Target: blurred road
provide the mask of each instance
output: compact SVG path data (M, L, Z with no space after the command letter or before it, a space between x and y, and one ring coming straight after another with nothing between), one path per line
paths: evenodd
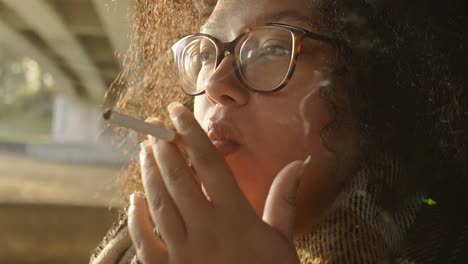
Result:
M105 208L61 205L0 204L0 263L5 264L81 264L88 263L92 250L96 248L117 217L117 211Z
M102 206L106 207L120 204L120 198L118 188L118 179L120 168L108 166L95 166L56 162L33 159L25 156L13 154L0 153L0 203L27 203L81 205Z
M92 250L97 246L117 216L117 210L108 207L120 205L120 200L117 180L120 169L116 167L104 166L95 166L53 162L33 159L17 154L0 153L0 263L11 264L50 263L70 264L87 263Z

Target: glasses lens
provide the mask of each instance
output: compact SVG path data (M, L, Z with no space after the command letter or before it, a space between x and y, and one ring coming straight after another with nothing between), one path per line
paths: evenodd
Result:
M183 89L187 93L193 95L199 94L203 89L202 85L207 76L214 71L216 64L217 47L210 38L203 36L191 36L180 41L176 44L174 49L177 69L179 73L179 77L182 82Z
M244 37L244 39L240 41L236 51L239 56L238 67L243 78L246 83L255 90L264 91L270 91L280 86L287 77L292 64L292 56L294 44L294 37L293 33L286 29L278 27L269 26L261 28L255 29Z

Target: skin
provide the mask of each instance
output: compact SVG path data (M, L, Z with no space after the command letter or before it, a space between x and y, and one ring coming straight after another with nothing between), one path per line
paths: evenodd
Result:
M302 47L302 51L293 76L287 87L274 94L263 94L252 92L243 87L235 75L232 68L230 58L226 58L211 77L205 88L206 94L195 98L194 115L206 130L212 116L220 116L234 127L242 145L240 150L226 157L239 185L259 216L262 214L269 188L278 171L292 161L305 159L309 154L313 158L308 170L310 177L305 178L298 195L298 232L310 229L312 224L318 222L321 214L329 205L339 191L343 182L356 162L356 147L357 130L353 123L355 118L347 112L344 119L349 121L342 126L347 133L336 135L335 145L345 145L339 152L348 153L347 164L340 164L342 168L338 169L337 158L322 144L322 129L331 122L332 118L326 103L319 93L319 86L326 73L331 71L337 63L336 52L332 46L322 42L306 39ZM310 17L318 17L316 11L311 8L304 9L305 1L221 1L201 32L211 34L226 43L237 36L245 26L265 22L279 22L301 27L320 34L326 34L311 22ZM336 80L334 84L338 91L339 103L343 108L349 108L341 86L348 85L342 80ZM280 20L267 18L283 11L289 11L293 14ZM308 132L304 128L304 124L308 124ZM312 212L310 204L314 205Z
M170 104L169 111L174 125L181 138L178 144L152 139L150 146L143 146L140 158L146 199L133 195L129 213L129 231L140 259L145 263L298 263L293 241L294 235L312 231L314 226L327 214L332 203L355 168L358 159L357 134L355 115L350 111L343 87L350 84L347 80L337 79L333 84L336 91L335 99L344 113L344 121L330 139L335 147L333 152L323 144L321 133L323 129L332 119L327 103L318 92L324 78L338 63L335 50L331 45L311 40L306 40L293 78L285 88L275 94L262 94L253 92L242 86L234 73L229 55L220 65L205 85L206 93L195 98L195 110L193 114L179 104ZM319 15L311 8L305 8L307 1L256 0L252 1L220 1L202 32L210 34L224 42L234 39L245 26L261 22L279 22L301 27L324 35L309 19ZM221 120L231 129L240 145L235 151L223 157L212 144L206 133L209 123ZM269 16L280 11L287 11L294 15L279 19ZM152 229L156 223L163 240L153 234ZM193 170L186 163L181 148L185 151ZM303 160L310 155L310 163L303 165ZM197 181L203 183L204 193Z

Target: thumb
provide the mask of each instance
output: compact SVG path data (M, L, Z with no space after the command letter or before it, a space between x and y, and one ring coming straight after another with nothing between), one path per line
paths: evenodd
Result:
M263 221L279 231L288 238L292 238L293 236L295 219L296 199L297 193L305 166L310 162L310 155L304 162L299 160L291 163L286 166L278 173L271 186L266 201L263 216Z

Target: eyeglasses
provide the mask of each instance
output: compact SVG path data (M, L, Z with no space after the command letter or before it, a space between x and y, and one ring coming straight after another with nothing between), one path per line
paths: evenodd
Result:
M277 23L266 23L247 28L236 38L232 42L224 43L210 35L201 33L187 36L175 43L172 48L176 67L183 90L186 94L194 96L204 93L205 82L210 78L225 57L229 54L234 55L233 67L238 78L243 85L250 90L262 93L270 93L275 92L285 87L293 75L302 44L305 38L332 43L336 43L334 39L314 33L298 27Z

